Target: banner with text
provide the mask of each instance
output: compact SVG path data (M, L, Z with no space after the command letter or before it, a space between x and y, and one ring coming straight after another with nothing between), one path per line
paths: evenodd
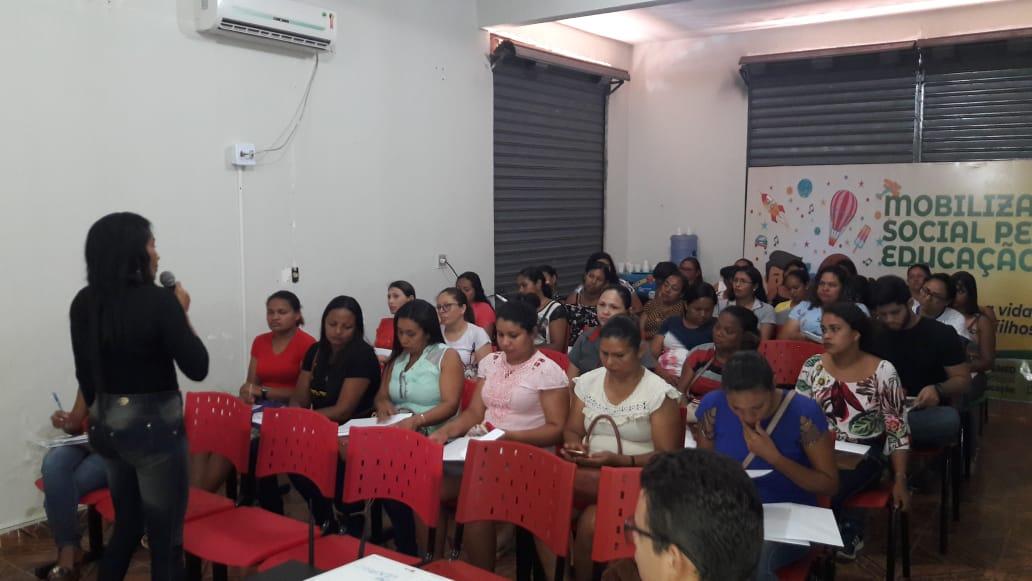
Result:
M771 253L779 249L802 257L813 270L830 254L840 253L850 257L863 274L876 277L885 274L905 275L906 268L913 263L929 263L933 272L969 271L977 279L980 303L994 308L997 318L997 348L1000 357L1017 361L1002 362L1000 367L1014 363L1019 387L1008 397L1030 400L1032 393L1020 393L1032 385L1028 362L1032 357L1032 160L985 162L775 167L748 169L744 253L762 269Z

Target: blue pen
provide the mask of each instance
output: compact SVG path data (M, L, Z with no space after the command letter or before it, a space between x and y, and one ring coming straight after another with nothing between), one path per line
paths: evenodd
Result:
M59 410L60 411L64 411L62 405L56 392L52 392L52 395L55 402Z

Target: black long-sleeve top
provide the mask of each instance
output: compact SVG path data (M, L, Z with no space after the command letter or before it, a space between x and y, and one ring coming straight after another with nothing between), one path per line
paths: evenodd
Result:
M202 342L189 327L184 311L172 292L166 289L149 284L130 288L122 302L125 331L115 344L103 346L100 350L102 391L106 393L130 394L149 393L179 389L174 364L191 380L200 381L207 376L209 364L208 353ZM90 320L88 292L85 287L74 298L70 311L71 336L77 380L87 403L91 404L97 391L90 345Z

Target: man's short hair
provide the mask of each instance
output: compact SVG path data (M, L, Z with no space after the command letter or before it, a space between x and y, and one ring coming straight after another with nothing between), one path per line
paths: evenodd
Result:
M870 308L874 309L885 306L897 304L908 305L911 295L909 287L906 281L899 277L894 275L886 275L877 279L869 288Z
M647 504L648 529L654 534L653 547L657 554L673 544L691 560L703 581L745 581L753 578L763 542L763 509L756 488L739 463L711 451L686 449L675 452L658 454L644 467L641 477L641 485Z
M936 280L943 284L948 300L951 304L956 294L956 288L952 282L949 275L944 273L935 273L929 277L925 282L925 284L932 280Z
M925 277L931 277L932 273L930 268L928 264L922 263L914 263L907 268L907 274L909 275L910 271L914 269L918 269L925 273Z

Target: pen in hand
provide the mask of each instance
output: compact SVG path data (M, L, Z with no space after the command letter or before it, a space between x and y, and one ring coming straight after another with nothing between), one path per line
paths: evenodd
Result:
M52 392L52 396L57 406L59 411L64 411L62 405L58 396L56 392Z

